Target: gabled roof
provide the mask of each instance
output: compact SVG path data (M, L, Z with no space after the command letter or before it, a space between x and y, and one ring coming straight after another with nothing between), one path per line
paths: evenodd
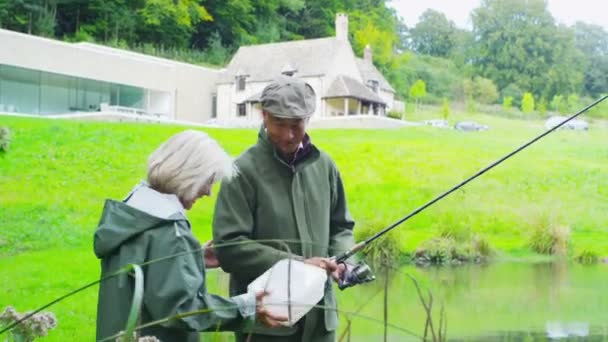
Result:
M344 75L340 75L332 82L326 93L323 97L325 98L348 97L371 102L383 104L386 104L377 94L356 80L350 77Z
M395 91L390 84L373 64L373 63L368 62L361 58L356 58L357 66L360 72L362 77L365 84L372 80L378 81L379 87L383 90L390 92L395 93Z
M274 77L287 69L297 70L295 76L300 77L323 75L329 74L335 57L340 49L351 49L350 44L334 37L324 38L246 46L240 47L217 83L232 83L239 74L248 74L247 82L269 81Z

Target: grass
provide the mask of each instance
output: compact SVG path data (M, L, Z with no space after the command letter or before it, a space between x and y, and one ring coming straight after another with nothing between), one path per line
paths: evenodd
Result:
M144 175L147 156L164 140L186 127L148 124L108 123L21 118L0 116L0 126L10 127L12 139L9 152L0 155L0 285L0 309L11 303L19 311L30 310L70 290L98 277L99 265L92 253L92 236L105 198L122 198ZM608 162L607 126L602 122L594 122L588 132L561 131L551 135L398 227L400 248L411 255L420 244L445 232L459 236L459 232L481 237L504 258L537 256L530 246L530 239L540 221L570 228L569 249L601 258L608 255ZM423 127L414 127L396 130L315 130L310 133L314 143L332 155L339 167L345 184L350 208L359 228L387 226L543 131L542 122L533 120L512 120L479 114L471 116L456 113L448 120L471 119L490 126L489 131L469 133ZM91 340L94 333L96 289L90 289L51 308L59 317L59 327L46 340ZM256 130L204 129L234 156L256 141ZM209 239L214 197L196 203L189 215L196 235L203 241ZM225 291L219 282L214 288Z

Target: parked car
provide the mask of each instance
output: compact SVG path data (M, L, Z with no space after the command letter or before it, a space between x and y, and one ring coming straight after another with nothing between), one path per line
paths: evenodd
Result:
M588 130L589 126L587 122L581 119L572 119L559 128L561 129L582 130ZM567 117L561 116L552 116L546 120L545 124L545 128L548 130L553 128L561 123L567 119Z
M454 127L456 130L465 131L480 131L489 129L489 126L477 123L478 122L470 121L462 121L455 124Z
M440 128L450 128L450 126L447 120L441 119L432 119L430 120L425 120L423 123L430 126Z

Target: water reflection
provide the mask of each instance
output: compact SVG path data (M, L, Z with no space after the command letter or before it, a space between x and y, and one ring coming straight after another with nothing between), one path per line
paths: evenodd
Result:
M586 266L564 262L541 262L537 263L503 262L486 265L469 265L454 267L428 268L405 267L392 275L389 296L388 321L422 336L426 317L413 285L404 273L413 274L423 287L430 289L434 297L434 315L438 315L440 303L444 303L447 314L448 341L608 341L608 265L604 264ZM379 280L376 284L354 288L339 294L340 303L343 310L350 310L365 304L361 314L370 317L382 317L382 296L367 300L383 282ZM353 322L353 341L363 341L382 340L382 324L355 318ZM389 332L389 341L415 341L421 339L393 330Z

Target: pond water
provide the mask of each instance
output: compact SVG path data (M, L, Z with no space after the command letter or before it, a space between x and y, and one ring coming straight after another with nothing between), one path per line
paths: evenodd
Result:
M439 324L440 305L444 304L448 341L608 341L608 264L586 265L562 262L500 262L484 265L471 265L452 267L419 268L408 266L392 273L389 278L388 307L388 322L395 326L388 329L388 341L417 341L423 335L426 315L409 274L416 278L424 292L430 290L433 295L433 323L436 329ZM383 336L384 294L382 290L385 280L381 277L372 284L351 288L339 293L339 309L343 312L338 336L344 333L350 317L351 336L350 341L382 341ZM351 313L359 310L357 316Z

